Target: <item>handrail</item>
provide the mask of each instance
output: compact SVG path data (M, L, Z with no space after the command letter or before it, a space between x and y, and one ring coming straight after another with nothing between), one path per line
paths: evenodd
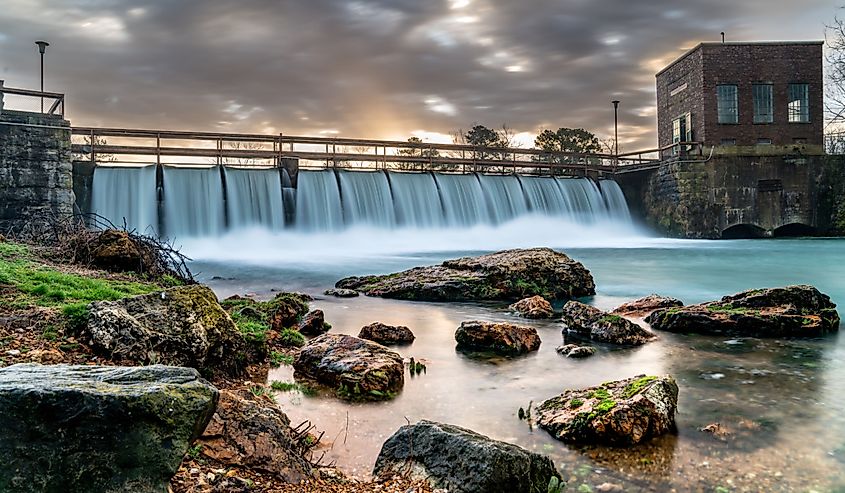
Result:
M64 108L65 94L52 92L14 88L4 86L3 81L0 79L0 111L2 111L4 106L2 100L2 96L6 94L29 97L52 99L53 102L45 114L50 115L56 115L64 117Z

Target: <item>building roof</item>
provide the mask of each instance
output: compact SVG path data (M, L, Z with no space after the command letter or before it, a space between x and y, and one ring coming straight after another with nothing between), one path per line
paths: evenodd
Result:
M655 75L657 77L670 68L703 47L708 46L777 46L800 45L823 45L825 41L817 40L810 40L808 41L768 41L746 42L701 42L670 63Z

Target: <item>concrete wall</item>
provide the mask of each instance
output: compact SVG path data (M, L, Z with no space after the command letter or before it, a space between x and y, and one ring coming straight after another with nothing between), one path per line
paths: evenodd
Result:
M73 212L74 198L72 187L70 123L58 117L34 113L5 110L0 115L0 231L19 228L28 224L33 216L43 212L50 212L58 214L69 214Z
M801 234L845 235L845 156L717 156L707 162L691 163L666 163L656 170L620 175L617 179L634 211L647 225L668 236L687 238L757 237L786 236Z

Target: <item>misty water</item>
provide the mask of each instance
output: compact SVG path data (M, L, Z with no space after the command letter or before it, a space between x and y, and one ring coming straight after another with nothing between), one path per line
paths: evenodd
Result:
M335 299L320 294L345 275L388 272L512 246L553 246L587 265L596 279L597 295L584 300L605 310L652 292L677 297L690 304L751 288L810 282L842 305L845 301L845 240L795 239L752 241L687 241L650 238L623 223L584 228L565 221L534 218L495 227L470 230L408 231L354 230L328 235L275 235L254 231L228 235L214 241L186 242L185 246L198 260L192 265L221 297L249 292L268 299L273 289L307 292L316 298L311 307L323 309L334 333L357 334L362 326L375 321L409 326L418 337L412 345L395 348L404 357L425 361L427 373L406 379L404 390L391 402L348 403L328 394L277 393L277 398L294 423L308 419L324 434L326 457L346 471L364 477L370 472L382 442L407 421L429 419L453 423L551 456L575 485L609 482L625 485L626 491L714 490L717 486L740 491L830 491L845 483L845 344L837 335L816 340L770 340L661 333L657 341L630 350L601 346L598 355L584 360L567 359L554 352L563 339L556 321L530 321L512 316L503 304L405 302L373 298ZM663 437L637 447L622 449L600 447L580 448L563 444L517 418L517 410L560 393L564 388L588 386L640 374L672 374L679 382L678 436ZM518 358L477 358L455 351L454 331L462 321L471 319L511 321L536 327L543 341L539 352ZM717 421L734 433L724 441L698 429ZM291 367L271 371L270 380L292 381Z
M95 171L92 200L96 210L117 223L152 231L164 230L194 259L190 267L223 298L239 293L269 300L277 290L306 292L316 298L311 307L323 309L334 333L357 335L361 327L374 321L409 326L417 337L413 344L395 348L404 357L425 361L427 373L405 379L404 390L390 401L365 403L342 402L328 390L311 396L295 392L274 394L294 424L308 420L325 433L318 452L350 474L367 478L383 442L402 425L425 418L459 425L551 456L575 490L583 484L593 488L605 482L622 485L626 491L845 491L845 338L835 335L819 339L760 339L660 333L657 340L641 347L623 349L599 345L599 353L585 360L566 359L554 351L563 342L559 322L518 319L503 304L406 302L364 297L337 300L320 294L344 276L385 273L508 248L545 246L559 249L584 264L595 276L597 295L583 300L605 310L654 292L692 303L711 300L746 289L804 283L815 285L842 307L845 300L845 241L833 239L790 239L734 241L690 241L656 238L633 224L619 187L613 182L581 179L423 173L318 171L302 172L295 192L275 170L164 169L161 190L151 169L100 168ZM564 389L589 386L637 374L673 374L679 385L678 432L631 448L579 447L564 444L517 418L518 409L557 395ZM472 319L513 322L536 327L543 342L539 351L519 358L481 357L455 351L454 332L461 322ZM291 366L272 370L268 380L293 381ZM731 433L721 438L699 429L716 422ZM132 193L140 181L146 189Z

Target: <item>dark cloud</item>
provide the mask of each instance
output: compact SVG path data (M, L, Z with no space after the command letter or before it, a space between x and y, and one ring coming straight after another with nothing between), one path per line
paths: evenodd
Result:
M444 1L381 0L237 1L210 0L137 2L116 0L3 0L0 9L0 76L11 86L37 87L37 52L32 42L41 36L52 43L47 56L47 88L68 94L68 113L74 124L315 134L332 130L349 137L400 137L416 130L442 133L477 122L495 126L505 123L520 131L532 132L543 126L581 126L606 135L612 124L611 99L622 99L620 119L624 148L635 149L654 145L654 72L700 40L716 40L722 30L732 39L822 38L824 22L835 10L828 0L713 0L705 2L678 2L674 0L456 0Z

